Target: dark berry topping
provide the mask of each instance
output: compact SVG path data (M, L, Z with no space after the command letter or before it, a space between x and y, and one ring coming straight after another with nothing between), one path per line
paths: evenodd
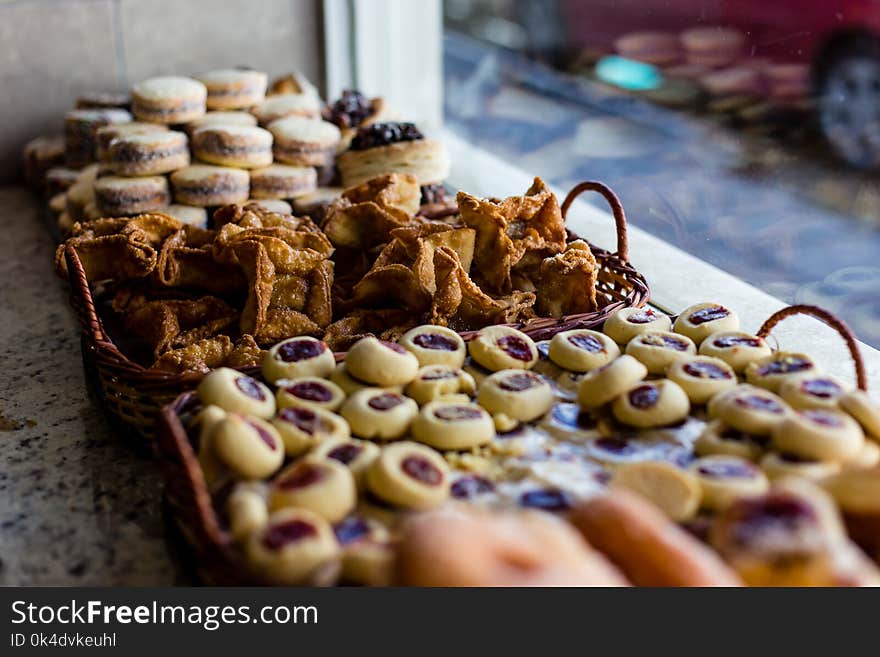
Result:
M556 404L551 411L551 416L553 420L565 426L575 429L594 429L597 425L597 421L589 412L581 410L577 404L571 403L564 403L560 404Z
M345 443L334 448L327 453L327 457L346 465L350 464L360 455L363 450L362 446L352 443Z
M687 362L683 367L683 371L689 375L696 378L716 380L731 379L732 375L729 371L713 363L702 361Z
M734 404L743 408L777 414L782 414L785 408L778 402L771 398L759 395L746 395L734 398Z
M406 349L399 345L395 343L387 341L380 341L380 344L384 347L390 350L400 354L405 354L407 353Z
M645 308L630 315L627 319L628 322L635 324L646 324L655 321L658 317L657 313L653 309Z
M300 520L293 520L288 522L277 524L270 527L264 535L262 540L264 547L270 550L279 550L291 543L313 536L317 535L317 531L311 523Z
M270 450L274 451L277 446L275 438L262 426L256 422L249 420L245 420L248 425L256 432L262 441Z
M579 334L581 333L568 336L567 340L576 347L592 353L599 353L605 351L605 346L601 340L594 336L589 334Z
M403 461L401 466L403 471L409 476L418 481L427 485L435 486L440 484L443 480L443 472L426 458L418 455L407 456Z
M757 470L750 462L732 459L726 460L717 460L701 463L698 467L698 472L703 476L715 478L743 478L755 476Z
M824 399L831 399L839 396L842 392L842 388L835 382L829 379L810 379L802 382L800 387L801 391L812 396Z
M284 490L289 490L307 487L315 484L323 479L323 471L319 468L307 463L297 467L288 475L278 482L278 487Z
M371 148L389 145L394 143L419 140L425 137L413 123L383 122L385 123L374 123L360 128L351 143L350 149L354 151L366 150Z
M808 370L813 368L813 364L807 359L797 356L781 356L762 365L757 371L760 376L789 374L790 373Z
M246 376L240 376L235 379L235 384L239 391L248 397L260 401L266 401L266 396L262 388L256 380Z
M817 409L812 409L801 411L800 414L807 419L816 424L828 427L839 427L843 425L843 423L840 418L830 413Z
M699 325L709 322L725 318L730 314L730 311L722 306L717 305L700 309L692 313L691 314L688 319L692 324Z
M446 189L442 184L436 183L437 184L423 185L420 187L421 194L420 205L428 205L438 203L446 202Z
M503 351L513 358L519 360L527 362L532 360L534 354L529 344L523 339L517 336L509 335L498 339L496 343Z
M473 419L478 419L484 417L484 411L478 407L464 406L444 406L434 410L434 415L439 419L446 421L457 421Z
M342 92L342 96L325 110L324 119L342 128L357 128L370 114L372 109L370 100L359 91L347 89Z
M521 392L541 385L543 382L539 376L529 372L522 372L507 376L500 381L498 385L502 389L514 392Z
M631 405L635 408L642 409L646 409L654 407L658 402L660 397L660 393L657 386L650 384L645 384L632 389L628 394L628 398Z
M427 349L453 351L458 350L458 345L456 341L448 336L437 333L419 333L413 339L413 343L422 348Z
M304 339L298 339L287 342L279 346L277 353L279 358L285 362L296 362L317 357L326 350L326 346L320 341Z
M478 475L468 475L460 478L451 485L451 495L456 498L463 499L469 499L485 493L494 491L494 484L485 478Z
M763 345L763 340L757 337L753 337L730 335L717 337L713 341L713 343L716 347L724 349L743 346L758 348Z
M528 491L520 495L519 504L524 507L541 509L547 511L558 511L565 510L571 507L571 501L568 495L563 491L556 489L540 489L538 490Z
M645 334L639 338L642 343L646 345L674 350L684 352L688 350L688 342L683 339L669 335L659 335Z
M294 407L290 407L281 410L278 415L279 419L285 422L292 424L305 433L313 435L323 424L316 412L308 408Z
M370 398L368 402L368 406L376 410L383 411L389 410L403 403L404 399L401 395L394 393L381 393Z
M321 403L328 402L332 399L333 395L331 390L325 385L314 381L305 381L288 386L284 388L286 392L300 399Z
M334 526L334 532L340 545L346 545L354 542L368 535L370 531L370 528L366 521L361 518L355 516L351 516L346 518Z

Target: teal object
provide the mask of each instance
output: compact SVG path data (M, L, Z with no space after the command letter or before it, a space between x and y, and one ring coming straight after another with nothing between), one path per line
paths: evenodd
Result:
M645 91L659 88L663 82L663 76L655 66L623 57L614 55L603 57L597 64L595 70L597 77L607 83L629 90Z

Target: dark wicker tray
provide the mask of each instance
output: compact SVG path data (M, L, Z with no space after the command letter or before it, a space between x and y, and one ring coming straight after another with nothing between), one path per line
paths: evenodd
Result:
M70 300L84 330L83 355L86 370L95 374L97 391L108 413L133 435L149 441L154 438L159 410L183 392L195 388L203 375L198 373L176 374L152 371L129 358L109 336L97 310L92 290L82 265L74 248L68 246L65 250L70 286ZM584 182L572 189L561 206L564 218L575 198L584 191L599 192L610 205L616 226L617 248L614 252L589 244L600 267L597 278L597 298L603 306L597 311L558 318L536 318L520 324L512 324L538 340L548 338L560 331L575 328L591 328L599 325L609 316L623 307L642 307L650 298L650 288L644 277L628 262L627 222L623 209L616 195L604 183ZM461 334L468 340L475 332L468 331ZM569 239L577 239L576 235L570 234Z

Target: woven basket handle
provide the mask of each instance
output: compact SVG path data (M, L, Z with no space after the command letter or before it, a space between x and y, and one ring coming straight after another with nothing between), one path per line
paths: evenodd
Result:
M69 284L73 287L72 294L76 294L82 304L85 317L79 317L83 327L89 334L92 340L96 342L101 342L105 340L103 329L96 310L84 267L74 247L69 245L65 247L65 256L67 267Z
M617 195L605 184L597 181L586 181L576 184L567 195L561 206L561 212L564 220L569 208L577 196L586 191L595 191L604 197L611 209L616 224L617 242L617 254L623 262L628 262L628 250L627 221L623 207Z
M775 326L785 318L799 314L809 315L823 322L837 331L845 341L855 366L857 385L863 391L867 390L867 377L864 362L855 337L850 328L840 319L830 312L817 306L804 304L797 304L782 309L771 315L763 324L758 331L757 335L762 338L766 338Z

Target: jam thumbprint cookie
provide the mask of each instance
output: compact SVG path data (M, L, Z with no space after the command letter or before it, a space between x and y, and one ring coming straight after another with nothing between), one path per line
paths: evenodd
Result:
M262 373L269 382L274 383L280 379L290 379L309 376L325 378L329 376L336 365L333 354L325 342L306 336L300 336L279 342L265 353L262 364Z
M610 484L614 488L625 488L634 492L649 500L667 516L677 522L684 521L695 515L699 507L701 498L701 486L693 474L670 463L651 461L644 461L622 464L614 470Z
M331 523L340 521L353 511L357 502L357 492L354 477L349 469L337 461L327 460L321 461L306 459L295 462L280 472L270 484L268 494L268 503L270 510L276 511L284 508L300 508L307 509L321 516Z
M581 380L578 386L578 400L581 406L588 409L598 408L618 397L632 388L647 376L648 371L644 364L629 355L622 355L610 363L600 368L587 373Z
M741 497L762 495L769 486L766 475L758 466L749 461L731 456L715 455L700 458L694 461L689 469L696 477L702 489L701 505L704 509L715 511L722 509L736 499Z
M494 415L503 415L522 422L530 422L542 416L552 407L554 400L553 390L549 383L541 376L532 372L512 369L496 372L484 380L479 388L477 402L490 413Z
M459 334L446 327L430 325L423 325L410 330L401 337L399 344L415 355L422 367L432 365L443 365L454 368L462 368L467 354L465 343Z
M405 385L415 378L419 368L419 362L415 355L398 344L379 340L373 337L367 337L355 343L346 356L346 366L349 373L360 380L381 387Z
M696 346L689 337L668 332L646 332L638 335L629 342L626 348L626 353L643 363L651 374L663 375L668 367L677 361L687 359L696 354Z
M285 453L289 456L297 456L326 440L347 438L350 434L349 424L343 418L336 414L321 408L312 406L291 406L280 410L271 421L284 442Z
M292 379L279 379L276 383L277 387L276 394L276 404L279 409L297 406L315 407L330 411L335 411L340 407L345 398L345 394L340 387L330 381L319 377L306 376Z
M549 358L557 365L567 370L575 372L585 372L602 366L617 358L620 354L620 350L617 344L609 337L601 333L585 329L577 329L562 332L555 335L551 340L549 346Z
M731 366L721 359L704 356L697 356L690 359L676 362L669 366L666 374L668 378L678 384L686 393L692 404L704 404L712 397L720 392L730 389L737 385L737 377Z
M717 303L702 303L693 305L681 312L672 327L675 332L689 337L695 344L699 345L712 334L723 331L737 331L739 327L739 320L736 313Z
M808 409L790 414L773 429L773 445L781 451L816 460L839 462L852 458L857 454L864 444L864 434L858 423L848 415L839 411L816 409Z
M438 449L447 450L458 450L467 449L488 443L495 435L495 428L493 420L489 413L481 407L472 403L466 403L435 401L424 405L412 425L412 436L418 441Z
M349 424L354 435L368 439L392 440L404 436L418 413L418 406L415 401L398 393L378 388L367 388L353 394L346 400L341 409L341 415Z
M406 394L420 404L425 404L442 398L449 395L463 394L467 396L475 391L476 385L472 376L468 373L459 368L446 365L428 365L419 369L415 379L408 384L405 389Z
M837 379L828 375L807 375L799 377L792 377L782 382L779 389L779 395L794 409L822 408L828 410L835 410L839 408L839 400L847 391L846 387Z
M709 401L709 415L721 420L724 424L746 433L762 436L769 436L778 425L791 413L791 409L781 398L769 391L749 385L742 385L721 393Z
M366 480L370 492L385 502L404 509L423 510L437 507L449 497L450 487L448 464L440 454L429 447L409 441L402 441L386 445L368 470Z
M747 365L744 371L747 382L774 392L778 392L783 382L793 377L816 373L818 370L811 358L805 354L779 351L765 358Z
M749 434L725 425L722 421L716 419L709 422L695 442L694 447L695 453L700 456L721 455L733 456L755 462L759 460L769 442L769 437Z
M266 385L242 373L230 368L218 368L206 376L198 386L198 394L203 404L207 405L212 404L220 407L228 412L245 414L267 419L274 415L276 407L275 397Z
M847 393L841 397L839 403L841 408L848 413L858 421L864 429L867 434L874 437L874 439L880 441L880 408L864 391L856 390Z
M469 354L478 364L487 369L494 372L507 369L531 369L536 363L538 359L538 352L535 343L529 336L513 328L502 326L491 326L480 330L476 336L468 345Z
M259 530L267 524L269 516L267 502L267 486L262 482L245 481L235 485L227 500L226 508L230 531L235 540L242 540L251 533Z
M679 385L670 380L662 379L655 381L645 381L638 384L614 400L612 410L616 419L627 425L642 428L648 428L672 425L681 422L686 419L690 411L690 404L687 395Z
M372 442L355 439L332 439L319 443L308 455L309 460L333 460L346 466L351 472L360 490L365 486L365 475L367 470L380 454L380 448Z
M624 345L641 333L649 332L667 332L671 330L671 318L665 314L650 308L625 308L620 310L607 319L603 328L604 333L620 345Z
M742 372L748 364L767 357L771 355L772 351L764 339L751 334L739 331L722 331L712 334L701 342L699 349L700 355L715 357L725 361L738 373Z
M283 462L285 451L282 439L275 427L267 422L256 417L246 417L233 413L218 422L211 434L212 449L220 461L239 477L247 479L260 479L268 477L280 468Z
M832 462L815 460L789 453L779 452L769 452L761 458L759 465L771 481L792 476L810 480L819 480L836 473L840 471L840 464Z

